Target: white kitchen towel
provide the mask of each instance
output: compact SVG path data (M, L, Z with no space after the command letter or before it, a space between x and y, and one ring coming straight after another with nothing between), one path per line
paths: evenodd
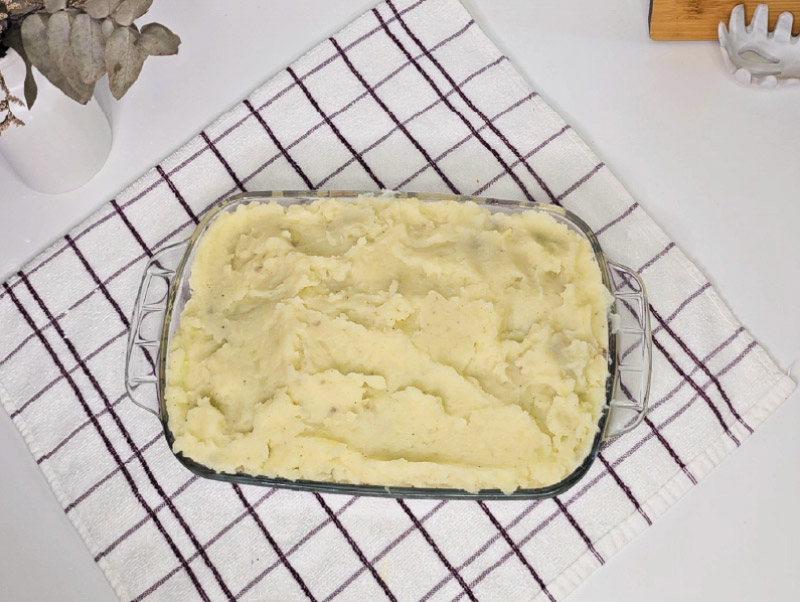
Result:
M64 508L120 597L126 600L393 600L475 601L560 600L663 512L731 451L795 388L737 321L701 273L662 232L569 126L534 92L455 0L394 0L378 6L279 73L17 273L0 290L0 396ZM194 477L171 456L158 421L127 401L122 382L125 344L134 297L148 255L166 243L185 238L211 204L237 191L308 188L365 189L395 188L557 202L581 216L596 230L608 255L641 271L649 289L655 334L651 412L643 425L607 446L585 479L559 498L542 501L455 502L358 498L229 485Z

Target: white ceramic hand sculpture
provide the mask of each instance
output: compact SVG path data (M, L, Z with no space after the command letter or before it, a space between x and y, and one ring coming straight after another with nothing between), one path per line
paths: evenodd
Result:
M745 13L744 4L740 4L733 9L730 19L729 30L721 21L718 28L719 38L725 63L736 79L747 84L751 83L766 87L800 82L800 36L792 37L793 14L787 12L780 14L773 32L768 32L768 22L769 10L766 4L758 4L750 23L745 27Z

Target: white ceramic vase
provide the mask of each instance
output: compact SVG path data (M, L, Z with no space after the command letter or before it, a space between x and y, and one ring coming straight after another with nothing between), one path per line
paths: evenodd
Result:
M12 112L26 125L8 128L0 137L0 152L12 169L25 184L38 191L52 194L68 192L81 186L99 172L108 157L111 148L112 134L108 119L96 100L92 98L87 105L81 105L68 97L34 69L34 74L38 88L38 96L31 110L15 105ZM0 61L0 70L11 93L24 101L25 66L20 56L12 49Z

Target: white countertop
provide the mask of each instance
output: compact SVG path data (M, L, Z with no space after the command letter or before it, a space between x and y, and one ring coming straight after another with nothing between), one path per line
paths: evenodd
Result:
M737 315L784 368L797 361L794 377L800 372L800 236L800 86L767 92L738 85L722 68L718 47L712 43L654 43L647 38L647 0L493 0L464 0L476 20L538 90L593 147L652 216L703 269ZM247 0L220 3L158 0L148 16L173 28L184 39L179 57L149 59L138 82L121 102L103 102L111 114L115 139L109 162L93 181L71 194L48 197L25 188L0 158L0 278L10 274L260 83L372 5L373 1ZM570 597L570 602L606 601L795 600L800 586L797 562L800 437L800 395L796 392L749 440L654 525L614 557ZM115 596L60 507L7 414L0 412L0 594L3 601L114 602Z

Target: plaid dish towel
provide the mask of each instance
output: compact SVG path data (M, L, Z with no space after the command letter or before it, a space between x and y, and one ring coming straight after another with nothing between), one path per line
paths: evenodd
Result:
M485 601L560 600L733 451L795 388L733 316L706 279L654 223L584 143L528 85L455 0L392 0L370 11L267 82L21 270L0 288L0 397L67 513L122 600L298 600ZM395 188L557 202L581 216L596 230L608 255L641 271L651 294L655 353L650 415L639 428L607 445L589 474L569 492L552 500L475 502L372 499L237 486L192 477L171 455L157 421L127 401L122 383L129 317L145 263L155 249L186 237L212 203L242 190L307 188L368 189Z

